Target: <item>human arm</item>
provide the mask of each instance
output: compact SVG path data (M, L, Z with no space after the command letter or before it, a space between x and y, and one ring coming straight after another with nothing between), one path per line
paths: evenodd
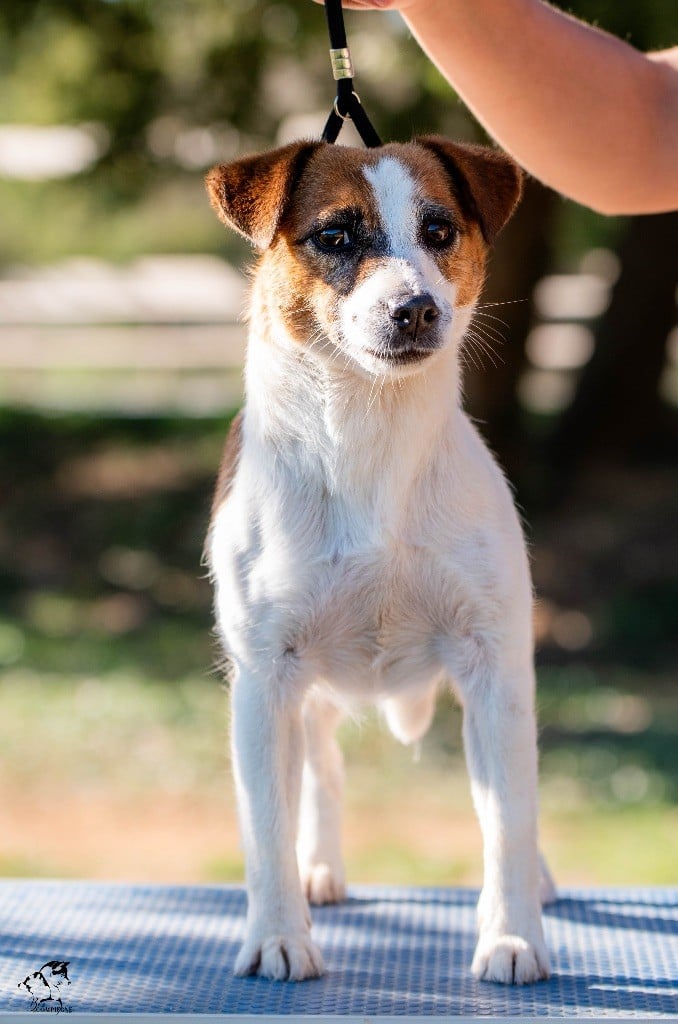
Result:
M603 213L651 213L678 207L678 48L651 55L643 54L617 38L581 22L538 0L355 0L346 6L400 9L417 40L490 135L528 171L555 190Z

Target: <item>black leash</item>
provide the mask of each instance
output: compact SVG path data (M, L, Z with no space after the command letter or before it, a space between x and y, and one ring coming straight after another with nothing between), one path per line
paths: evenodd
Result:
M337 84L337 93L333 108L325 125L322 135L322 140L331 143L335 142L346 119L352 120L360 136L367 147L372 148L381 146L382 142L363 108L359 97L353 87L353 67L346 37L341 0L324 0L330 40L330 54L333 76Z

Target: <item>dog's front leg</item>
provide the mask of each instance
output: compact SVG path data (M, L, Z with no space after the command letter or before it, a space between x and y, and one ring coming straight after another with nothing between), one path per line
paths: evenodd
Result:
M232 692L232 735L233 763L241 828L245 850L248 895L247 934L235 964L236 975L258 974L275 980L299 980L320 975L323 970L322 956L311 939L307 903L302 893L295 854L296 817L298 808L301 760L303 756L303 735L299 697L288 689L253 673L241 670L237 673Z
M536 726L533 705L532 669L526 668L524 677L515 682L499 675L477 682L468 688L464 696L464 737L474 800L482 828L484 845L484 883L478 909L479 939L473 962L473 972L479 979L504 983L529 983L549 976L548 955L543 937L539 891L540 875L537 841L537 765Z

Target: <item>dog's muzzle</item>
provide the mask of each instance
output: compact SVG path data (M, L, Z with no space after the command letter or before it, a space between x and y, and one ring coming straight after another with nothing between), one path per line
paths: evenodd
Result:
M385 361L393 363L408 363L423 360L440 347L439 320L442 312L429 292L404 298L391 299L387 304L389 323L388 338L372 354Z

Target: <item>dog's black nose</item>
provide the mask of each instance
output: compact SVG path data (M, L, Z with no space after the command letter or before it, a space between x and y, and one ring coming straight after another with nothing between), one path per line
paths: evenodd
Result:
M401 334L408 337L422 334L433 325L440 315L440 311L433 298L429 293L414 296L404 302L396 301L389 303L389 314Z

